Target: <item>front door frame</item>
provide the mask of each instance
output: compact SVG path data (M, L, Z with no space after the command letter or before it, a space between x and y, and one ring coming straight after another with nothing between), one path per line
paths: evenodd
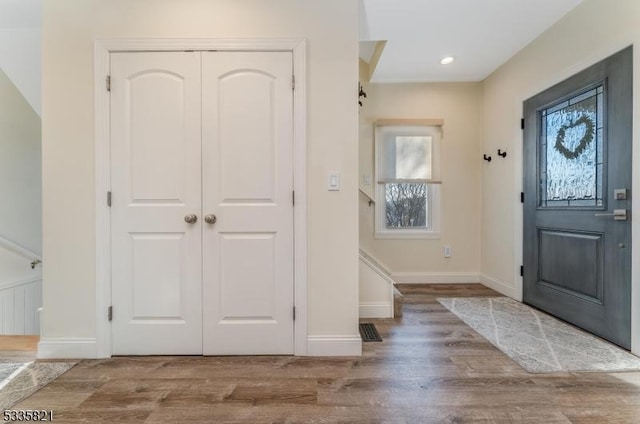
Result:
M296 79L293 94L293 127L294 161L293 165L295 198L294 217L294 303L296 310L294 325L294 355L303 356L307 354L307 203L306 176L307 167L306 152L306 40L299 38L289 39L117 39L95 40L94 48L95 178L96 237L96 358L107 358L112 356L112 340L111 327L108 317L108 309L111 305L111 225L110 210L107 204L107 192L111 191L110 134L110 98L106 81L110 71L110 53L117 52L206 50L229 51L288 51L293 53L293 73Z
M523 192L523 178L524 174L523 157L523 147L524 133L520 127L520 120L523 116L523 105L526 100L554 85L574 75L596 63L629 46L633 46L633 65L634 69L633 98L633 122L632 143L636 146L640 140L640 129L636 123L640 121L640 83L634 79L640 68L640 55L636 46L631 39L616 41L596 51L582 60L578 61L531 86L514 98L513 109L513 134L519 134L516 139L521 141L513 144L514 172L514 182L515 192L513 197L516 204L514 220L514 250L513 277L514 285L504 284L494 286L506 295L512 297L521 302L523 297L523 279L520 273L520 267L523 263L524 224L523 219L523 206L520 202L519 192ZM640 249L633 249L631 263L631 352L640 357ZM640 167L635 165L640 163L640 148L634 148L632 162L632 181L633 187L640 188ZM632 246L640 240L640 221L634 219L632 214ZM632 194L632 203L631 210L640 210L640 197Z

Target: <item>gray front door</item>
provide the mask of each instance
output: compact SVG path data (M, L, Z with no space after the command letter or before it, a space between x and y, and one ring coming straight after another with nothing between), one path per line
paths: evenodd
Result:
M558 317L626 348L630 349L631 276L632 114L632 48L629 47L524 102L524 257L524 302Z

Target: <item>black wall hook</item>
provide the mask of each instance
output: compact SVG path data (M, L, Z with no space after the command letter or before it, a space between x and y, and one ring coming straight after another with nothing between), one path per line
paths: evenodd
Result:
M502 158L506 158L507 154L507 152L502 152L501 149L498 149L498 155L502 157Z
M487 161L487 162L491 162L492 158L491 156L487 156L485 153L483 156L483 159Z
M363 86L359 83L359 102L358 100L359 106L363 106L363 104L360 98L361 97L367 98L367 95L365 91L364 93Z

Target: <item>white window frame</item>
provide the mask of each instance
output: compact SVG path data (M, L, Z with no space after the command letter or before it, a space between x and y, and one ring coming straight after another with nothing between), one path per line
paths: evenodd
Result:
M375 124L375 139L374 144L375 152L374 156L375 182L376 186L375 191L376 204L375 209L375 229L374 238L379 239L439 239L441 235L441 203L440 156L443 120L428 119L426 120L378 120ZM382 150L380 146L383 140L380 133L389 127L396 127L399 133L409 130L416 131L416 135L423 135L432 137L432 180L397 180L401 182L412 183L427 183L427 195L428 229L390 229L386 227L385 181L381 180L381 172L379 168L379 161Z

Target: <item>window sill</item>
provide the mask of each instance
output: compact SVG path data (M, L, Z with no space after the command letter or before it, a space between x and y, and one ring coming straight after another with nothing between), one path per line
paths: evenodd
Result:
M374 237L376 239L437 239L441 238L440 232L424 231L387 231L383 232L375 232Z

